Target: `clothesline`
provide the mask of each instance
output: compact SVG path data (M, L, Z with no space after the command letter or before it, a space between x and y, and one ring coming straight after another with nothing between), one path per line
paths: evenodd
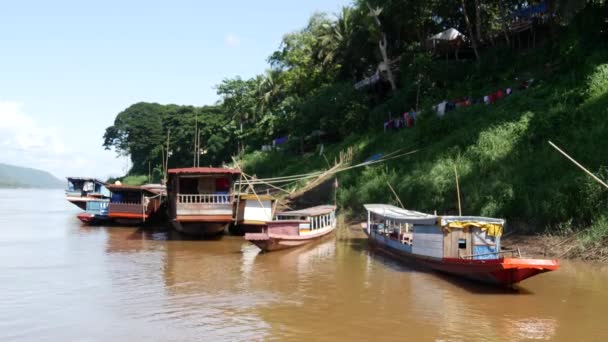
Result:
M467 107L473 105L482 104L488 105L493 104L499 100L511 95L514 91L514 89L510 87L506 88L502 88L481 97L475 98L468 96L462 98L449 101L445 100L432 107L433 109L439 117L443 117L448 112L461 107ZM530 79L523 82L519 85L518 90L524 90L530 87L533 83L535 79Z

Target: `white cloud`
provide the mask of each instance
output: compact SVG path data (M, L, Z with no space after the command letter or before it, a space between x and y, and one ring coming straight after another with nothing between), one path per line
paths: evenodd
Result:
M232 33L229 33L225 38L225 42L227 46L231 48L235 48L239 46L240 44L240 38L236 35Z
M48 171L59 177L71 175L102 176L109 171L108 166L118 163L113 162L110 152L86 151L75 151L71 148L66 146L64 139L65 135L57 127L44 127L33 118L24 112L22 104L16 102L0 100L0 162L21 166L37 168Z

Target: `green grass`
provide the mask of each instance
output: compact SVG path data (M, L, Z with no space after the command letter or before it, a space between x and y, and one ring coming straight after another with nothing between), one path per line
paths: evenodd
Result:
M326 157L331 163L341 150L352 146L356 152L354 164L376 153L387 153L399 149L420 149L419 153L381 164L348 171L339 175L341 187L338 196L340 206L357 216L362 215L362 204L371 202L396 203L386 183L390 182L408 208L430 212L457 213L457 202L454 167L459 171L463 213L469 215L483 215L506 218L512 227L522 232L561 232L596 225L602 227L600 218L608 214L608 192L551 148L546 141L551 140L604 179L608 179L608 73L608 50L599 48L573 64L567 59L556 62L557 68L548 74L544 69L542 51L525 56L502 68L503 72L492 76L467 79L444 93L451 97L470 95L478 96L499 86L516 86L519 79L534 77L538 80L534 87L511 96L491 106L479 105L450 112L440 120L428 108L419 118L418 126L414 129L383 133L381 121L373 122L369 133L350 137L341 143L326 147ZM244 157L245 170L261 177L297 174L328 168L325 159L317 154L301 155L286 152L256 153ZM442 96L425 100L426 109Z

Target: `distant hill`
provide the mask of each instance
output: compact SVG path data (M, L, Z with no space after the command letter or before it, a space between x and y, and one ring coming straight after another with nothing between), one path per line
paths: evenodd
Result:
M0 163L0 188L60 188L64 187L64 182L49 173L45 171L29 168L14 166Z

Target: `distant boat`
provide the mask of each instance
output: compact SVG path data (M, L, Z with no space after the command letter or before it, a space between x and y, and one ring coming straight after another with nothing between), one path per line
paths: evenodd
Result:
M116 185L108 185L107 187L112 193L108 208L108 216L114 222L121 225L140 225L157 213L161 206L164 196L166 196L166 188L161 185L147 184L149 185L138 186Z
M236 220L234 230L239 234L261 232L267 227L267 222L272 220L273 217L274 205L276 201L272 196L263 194L240 194L237 199L236 208Z
M336 227L336 206L332 205L323 205L305 209L278 213L276 220L267 222L267 227L263 233L249 233L245 234L245 239L254 244L264 251L267 252L295 247L310 243L323 237L333 232Z
M92 201L97 201L110 198L110 193L106 186L106 183L94 178L80 177L67 177L66 199L73 204L83 210L87 210L87 202Z
M509 286L541 273L558 270L557 260L530 259L521 258L518 250L501 251L500 241L505 221L501 219L480 217L450 216L438 216L407 210L384 204L365 204L368 215L368 221L362 224L372 246L395 257L420 264L442 272L494 285Z
M233 182L240 173L237 169L200 167L194 168L170 169L168 185L169 209L169 218L175 230L188 234L197 235L212 235L222 233L234 220L234 210L235 197L232 192Z
M90 199L84 202L85 206L85 212L78 214L76 217L84 223L90 225L96 225L109 223L111 220L108 214L109 199L104 199L99 198L95 199Z

